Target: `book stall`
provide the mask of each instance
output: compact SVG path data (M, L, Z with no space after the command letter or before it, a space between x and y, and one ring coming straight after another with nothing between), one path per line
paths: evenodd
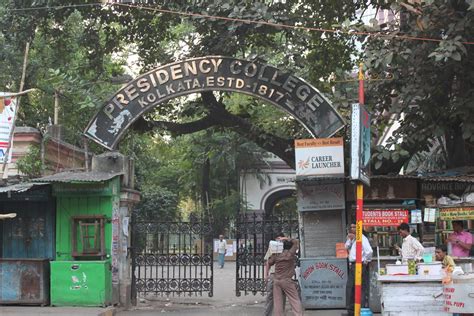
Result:
M474 276L472 272L472 246L469 253L469 241L473 239L468 237L472 232L474 216L474 206L467 198L472 195L469 182L460 183L451 178L451 182L438 179L434 182L428 181L421 181L420 194L423 198L418 201L421 210L411 210L410 226L417 225L420 239L425 249L422 258L411 262L416 265L416 269L410 269L410 263L391 266L387 264L386 269L379 269L378 282L380 282L382 314L424 315L451 315L455 313L474 313L474 304L469 296L474 294ZM454 259L455 265L452 272L442 268L442 264L433 255L432 249L440 245L446 245L448 254ZM460 248L459 244L467 248L463 251L454 251L454 247ZM458 240L456 236L463 236L463 243Z

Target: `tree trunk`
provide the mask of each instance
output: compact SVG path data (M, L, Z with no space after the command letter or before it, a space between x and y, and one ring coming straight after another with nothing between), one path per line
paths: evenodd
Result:
M460 124L454 124L450 130L446 132L446 137L445 135L446 143L446 148L448 157L447 164L448 169L460 167L468 165L470 159L468 151L466 149L466 145L465 141L462 136L462 129Z
M201 172L202 170L201 179L202 183L201 188L201 203L203 211L204 209L204 213L208 213L208 204L209 204L211 200L210 189L210 163L209 158L207 158L202 166Z

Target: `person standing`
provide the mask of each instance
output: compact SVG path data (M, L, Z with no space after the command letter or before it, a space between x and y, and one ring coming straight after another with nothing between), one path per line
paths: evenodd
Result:
M283 251L281 254L273 254L268 261L269 267L275 265L275 271L273 277L273 289L274 311L274 316L280 316L284 315L283 302L283 292L287 298L295 316L299 316L303 315L303 310L302 305L296 285L293 279L295 273L296 261L296 253L299 247L299 241L296 239L290 239L284 236L283 239Z
M413 259L418 259L422 257L424 250L424 248L419 241L410 234L410 226L406 223L401 223L398 227L399 235L403 238L401 252L402 260ZM400 253L400 248L399 251Z
M265 261L264 274L266 281L266 299L264 309L264 316L272 316L274 302L273 295L273 285L274 281L273 281L275 269L275 266L270 266L268 261L275 252L271 248L270 244L264 258ZM275 237L275 241L280 242L286 236L282 233L280 233ZM285 295L283 293L283 310L285 309L285 305L286 299Z
M437 261L441 261L442 263L442 267L446 269L449 272L453 272L455 265L453 258L451 256L447 255L447 249L446 245L440 245L436 247L435 252L435 256Z
M348 232L345 247L348 251L349 271L346 286L346 308L349 315L354 315L355 285L356 245L356 224L351 224L348 228ZM366 236L362 235L362 276L361 299L361 307L367 307L368 303L369 287L369 263L371 262L373 251L369 241Z
M451 244L451 251L450 255L457 257L469 257L473 241L473 238L471 233L467 231L464 231L464 225L463 221L452 221L453 230L454 232L449 235L446 242Z
M218 263L221 269L224 267L225 260L225 256L227 244L227 241L225 240L223 235L219 235L218 248Z

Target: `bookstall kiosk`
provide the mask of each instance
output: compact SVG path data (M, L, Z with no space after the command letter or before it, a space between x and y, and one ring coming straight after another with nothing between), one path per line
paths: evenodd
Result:
M369 267L370 278L369 308L374 312L381 312L381 292L380 283L377 282L378 268L385 268L387 264L394 264L399 257L397 252L393 246L397 244L401 247L401 240L396 227L402 222L408 222L415 237L421 237L420 224L411 224L412 218L411 214L414 210L419 209L418 190L418 179L414 177L404 176L373 176L371 179L371 187L364 191L364 232L373 247L373 257ZM355 205L354 186L350 183L346 183L346 198L347 222L354 222L355 218Z
M425 315L428 313L431 315L449 315L444 312L443 305L443 288L442 281L443 275L434 271L427 270L427 274L408 274L408 267L403 265L398 266L393 264L393 258L394 257L384 261L386 268L386 273L372 273L378 283L377 287L382 314L387 315L397 314L404 315ZM418 238L422 241L419 233L422 229L422 211L418 209L399 211L393 214L398 215L400 221L410 223L412 236ZM388 237L384 231L374 233L375 237L375 243L382 246L386 243L391 244L396 243L401 246L401 236L391 237L392 227L389 227ZM377 270L374 265L377 263L372 263L373 271ZM428 254L430 262L432 258L432 254ZM430 244L424 245L426 250ZM392 264L391 266L387 266L388 262ZM393 271L389 271L389 267L393 269ZM377 297L370 297L373 300ZM399 272L397 268L402 268ZM398 253L396 258L399 258Z
M452 277L453 283L443 286L442 281L444 275L424 275L399 276L387 275L377 277L380 284L382 312L386 314L421 315L452 315L452 313L474 313L473 306L469 304L468 293L474 292L474 280L471 273ZM445 243L447 237L452 231L452 220L461 220L465 223L464 227L472 233L474 218L474 205L465 202L472 186L468 178L449 177L445 178L438 177L436 178L425 178L420 181L420 199L417 206L421 209L421 221L418 226L421 238L425 248ZM461 258L454 257L456 265L461 267L463 271L468 273L472 271L472 264L473 258L470 256ZM412 215L411 222L415 222Z

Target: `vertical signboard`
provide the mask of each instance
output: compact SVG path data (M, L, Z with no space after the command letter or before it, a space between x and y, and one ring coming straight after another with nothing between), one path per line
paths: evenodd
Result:
M351 179L354 180L360 181L369 186L370 184L370 160L371 156L370 143L370 115L362 105L357 103L352 105L351 132Z

